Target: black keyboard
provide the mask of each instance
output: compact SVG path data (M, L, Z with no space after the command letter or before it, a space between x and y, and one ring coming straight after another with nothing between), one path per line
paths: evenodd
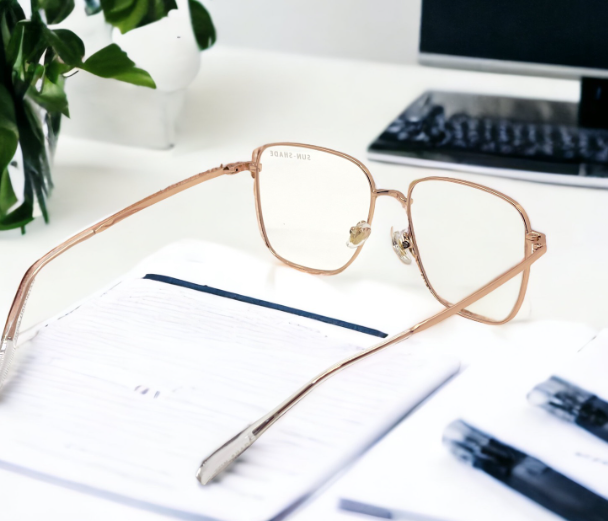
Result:
M503 117L472 116L462 111L452 110L450 115L446 115L446 106L432 102L432 96L420 99L407 109L395 120L388 127L370 147L370 152L381 152L429 160L501 168L560 174L572 174L580 176L608 177L608 130L580 128L575 125L546 123Z

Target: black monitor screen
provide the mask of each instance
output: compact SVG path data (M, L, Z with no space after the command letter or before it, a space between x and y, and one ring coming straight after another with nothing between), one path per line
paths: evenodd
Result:
M421 52L456 56L591 68L608 69L608 0L423 0L420 45Z

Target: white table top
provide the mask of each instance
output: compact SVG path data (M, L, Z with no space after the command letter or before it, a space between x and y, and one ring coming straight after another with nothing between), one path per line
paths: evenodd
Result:
M407 104L428 88L570 100L577 100L579 86L576 82L315 58L226 48L217 48L204 54L201 73L190 89L176 147L169 151L152 151L60 137L54 175L56 187L49 205L53 222L48 227L39 222L30 225L24 238L16 232L0 233L0 314L7 312L20 278L28 266L55 244L94 221L180 179L219 164L248 159L254 147L273 141L290 141L316 144L349 153L367 163L379 187L406 190L410 180L438 173L471 180L494 187L519 201L530 215L534 228L547 234L548 254L533 268L524 315L531 317L585 322L599 329L608 326L608 190L562 187L492 177L366 162L366 147ZM1 470L2 509L21 514L20 519L48 518L48 512L60 513L63 520L100 519L152 520L161 517L90 497L82 498L66 490ZM201 238L244 248L258 256L269 256L257 231L250 176L219 179L207 184L201 202L208 220ZM420 285L420 279L414 269L405 274L391 254L388 231L394 220L404 220L400 206L388 204L377 210L374 247L367 247L352 268L340 276L343 283L363 277L388 283ZM70 278L62 282L69 294ZM104 270L101 264L90 269Z

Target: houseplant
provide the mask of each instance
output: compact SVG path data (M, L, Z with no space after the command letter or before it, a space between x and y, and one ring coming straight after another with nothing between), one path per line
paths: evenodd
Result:
M69 116L68 100L64 90L66 76L77 70L83 70L100 77L117 80L154 89L155 82L147 72L139 68L118 45L111 43L84 60L85 48L81 39L71 30L52 28L63 21L75 8L74 0L31 0L31 15L29 19L17 0L0 0L0 230L22 229L33 220L36 207L40 208L43 217L48 223L47 198L52 186L50 162L57 140L62 115ZM159 20L178 7L174 0L86 0L86 14L103 13L105 21L124 33ZM197 0L189 0L190 15L195 38L201 50L209 47L215 42L215 30L208 12ZM21 176L23 180L23 189L15 190L12 180Z

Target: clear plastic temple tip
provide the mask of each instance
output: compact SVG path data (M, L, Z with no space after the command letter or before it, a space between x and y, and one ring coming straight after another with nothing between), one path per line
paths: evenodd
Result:
M254 434L255 425L251 425L242 431L215 451L202 462L195 476L202 485L206 485L225 470L228 467L248 448L254 443L259 436Z
M9 373L15 352L15 344L13 340L9 339L5 339L0 346L0 390L7 381Z

